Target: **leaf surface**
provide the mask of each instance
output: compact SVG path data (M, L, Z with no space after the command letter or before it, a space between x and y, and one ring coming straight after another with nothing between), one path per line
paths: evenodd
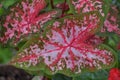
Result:
M83 72L90 71L94 71L98 70L102 68L109 68L115 64L116 57L115 56L111 50L104 48L105 46L102 45L102 47L97 43L96 39L92 39L92 41L93 43L90 42L91 36L95 34L100 26L100 21L99 14L96 12L90 12L92 13L87 13L85 14L68 17L62 18L64 19L57 20L51 24L48 25L46 29L47 30L45 34L47 35L43 36L40 36L36 38L33 38L27 42L24 46L18 53L15 58L11 61L11 64L15 65L15 66L23 68L29 71L41 71L46 73L47 74L51 75L57 73L61 73L66 75L73 76L80 74Z

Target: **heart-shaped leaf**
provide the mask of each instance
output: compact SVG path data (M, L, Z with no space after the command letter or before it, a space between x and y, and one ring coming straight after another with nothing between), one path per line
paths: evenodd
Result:
M51 75L57 73L61 73L66 75L73 76L77 75L83 72L89 71L93 71L98 70L102 68L110 68L114 63L115 65L116 57L110 49L108 49L107 51L106 46L102 45L102 47L97 45L100 43L97 43L96 39L92 39L92 42L96 43L94 45L90 42L91 36L95 34L100 27L100 21L99 14L96 12L89 12L91 13L87 13L79 15L66 17L62 19L58 20L57 20L51 24L48 25L46 29L45 35L43 37L42 35L36 38L33 38L26 43L23 48L19 51L17 56L11 61L11 64L15 65L15 66L23 68L27 70L28 71L41 71L47 74Z

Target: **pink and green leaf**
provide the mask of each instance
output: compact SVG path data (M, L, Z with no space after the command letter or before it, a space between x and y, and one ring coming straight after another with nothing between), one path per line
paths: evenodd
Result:
M109 10L109 8L111 1L112 0L106 0L108 1L104 0L69 0L67 1L68 3L70 8L70 12L73 13L79 13L79 14L93 11L99 11L102 17L103 16L107 15L107 14Z
M13 7L12 7L10 11L11 11L10 14L7 15L3 24L4 28L4 34L1 38L0 36L0 41L6 43L10 40L12 40L14 44L15 44L24 39L24 38L29 36L30 34L35 33L39 33L41 29L44 25L47 22L58 16L60 13L61 12L57 10L53 10L49 11L43 13L42 10L44 10L45 6L46 8L46 4L45 0L35 0L31 1L27 0L25 0L15 5L17 6Z
M67 17L55 21L51 24L48 25L46 29L47 29L46 34L45 36L40 35L39 37L30 39L18 53L15 58L11 61L11 64L22 68L27 70L28 71L41 71L47 74L51 75L57 73L62 73L66 75L73 76L74 76L86 71L95 71L104 68L110 68L114 63L115 65L116 57L112 51L104 46L99 46L98 40L91 37L98 31L96 30L100 28L100 21L99 14L96 12L90 12L92 13L87 13L79 15ZM95 43L94 46L91 42Z

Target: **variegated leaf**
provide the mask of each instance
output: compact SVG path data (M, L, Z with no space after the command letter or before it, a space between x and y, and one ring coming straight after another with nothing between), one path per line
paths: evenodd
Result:
M59 11L61 10L53 10L46 12L43 13L42 10L44 10L44 7L45 9L47 2L46 4L45 0L25 0L21 1L22 2L16 4L15 6L10 9L10 14L7 15L3 24L4 28L4 32L3 32L4 34L1 38L0 36L0 41L6 43L10 40L13 40L14 45L15 44L24 39L24 38L30 36L28 35L35 33L33 34L40 32L40 30L44 25L47 22L58 16L58 14L62 13Z
M78 13L84 13L94 11L99 11L102 17L103 16L104 16L108 13L111 0L106 0L108 1L104 0L68 0L70 8L72 12L73 14L73 12Z
M101 26L100 23L100 19L98 14L96 13L98 12L90 12L92 13L88 13L74 16L66 17L62 19L58 20L47 26L47 30L45 34L47 35L43 36L40 36L36 38L32 38L29 42L25 44L23 48L19 51L15 58L11 61L11 64L24 69L35 72L40 71L51 75L57 73L62 73L66 75L73 76L74 76L81 73L82 72L89 71L93 71L98 70L102 68L110 68L115 62L116 58L111 50L109 48L108 50L104 47L99 46L99 44L96 39L91 39L92 37L95 33L97 29ZM92 44L91 41L95 43L95 45Z

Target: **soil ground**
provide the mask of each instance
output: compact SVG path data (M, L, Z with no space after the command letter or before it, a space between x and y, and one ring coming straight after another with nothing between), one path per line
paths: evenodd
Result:
M10 65L0 65L0 80L32 80L33 76L23 70Z

